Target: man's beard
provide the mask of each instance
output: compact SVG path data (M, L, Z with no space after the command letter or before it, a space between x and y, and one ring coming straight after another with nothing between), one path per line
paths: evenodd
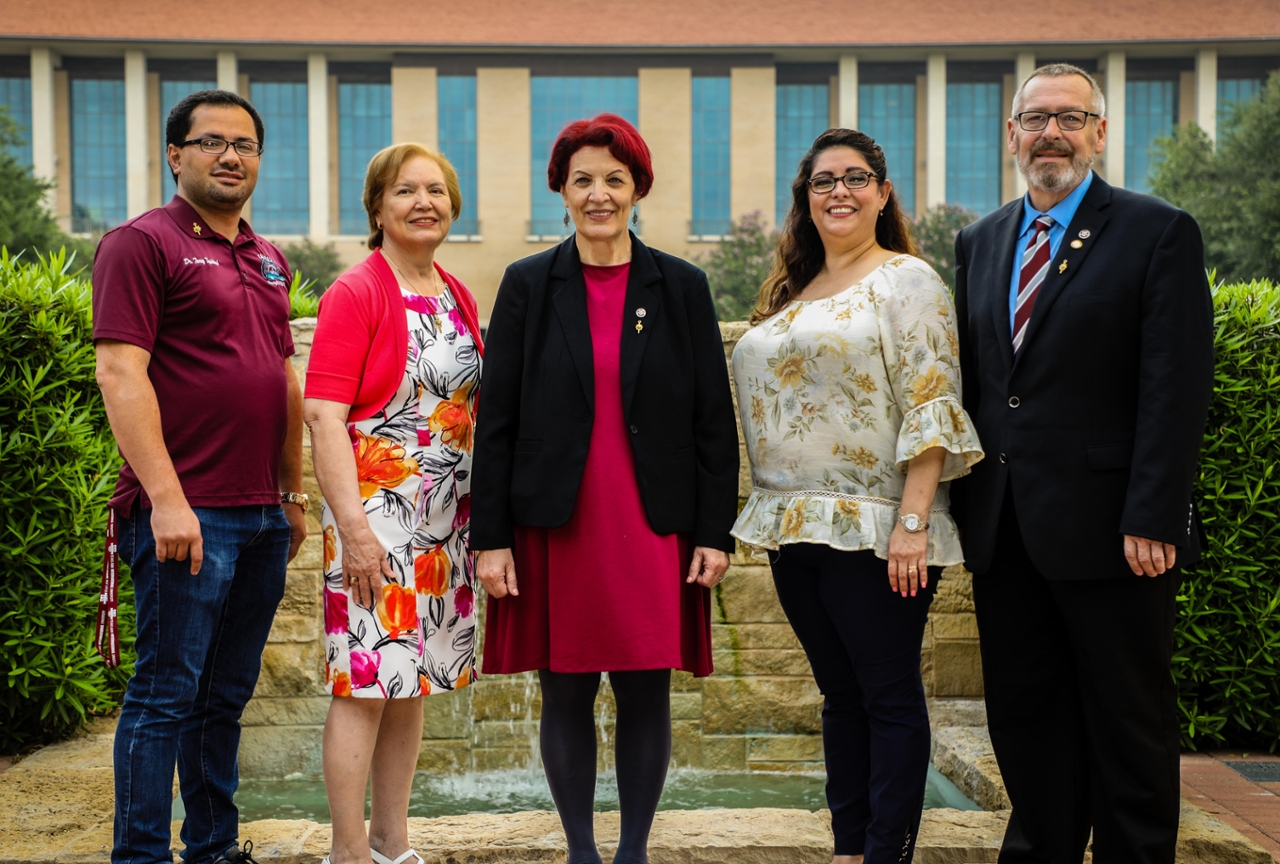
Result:
M1094 154L1075 151L1064 143L1058 144L1040 140L1026 155L1019 154L1018 161L1019 168L1030 187L1049 192L1057 192L1073 189L1083 181L1088 174L1094 160ZM1035 161L1035 155L1048 152L1070 155L1070 162L1065 165L1060 165Z
M242 205L250 196L253 190L249 184L243 182L237 187L227 187L215 181L211 181L200 189L202 202L215 207L224 207Z

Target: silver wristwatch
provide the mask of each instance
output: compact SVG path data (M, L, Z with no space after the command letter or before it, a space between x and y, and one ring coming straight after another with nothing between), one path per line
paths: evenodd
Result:
M909 513L899 515L898 520L908 533L916 533L924 530L928 528L928 523L917 514Z

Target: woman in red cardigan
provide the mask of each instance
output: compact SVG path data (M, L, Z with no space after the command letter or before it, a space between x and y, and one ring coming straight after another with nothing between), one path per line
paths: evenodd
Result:
M482 355L474 297L433 259L462 206L456 171L442 155L410 142L383 149L369 164L363 200L370 222L370 257L338 278L322 299L306 380L304 416L311 433L313 460L322 495L326 684L332 699L324 734L323 763L333 827L330 864L404 864L418 858L407 842L407 811L423 721L422 697L464 688L475 678L475 581L469 550L471 452ZM366 835L364 823L365 787L372 771L372 818Z

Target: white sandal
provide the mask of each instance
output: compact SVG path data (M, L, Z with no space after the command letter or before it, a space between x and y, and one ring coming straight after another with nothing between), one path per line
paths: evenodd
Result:
M394 860L371 848L370 849L370 855L375 864L405 864L411 857L417 859L418 864L425 864L421 858L412 847ZM329 864L327 859L321 864Z

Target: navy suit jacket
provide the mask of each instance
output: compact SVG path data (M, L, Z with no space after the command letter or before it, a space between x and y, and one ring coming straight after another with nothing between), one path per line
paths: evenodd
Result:
M1041 286L1020 352L1012 352L1008 299L1023 198L963 229L956 240L956 301L965 405L988 456L952 487L953 511L964 534L967 568L981 574L991 565L1006 491L1010 492L1025 546L1037 569L1048 578L1060 580L1133 576L1123 554L1124 533L1176 545L1179 565L1198 560L1201 541L1191 493L1213 385L1213 313L1199 228L1191 216L1156 198L1112 187L1095 175Z

